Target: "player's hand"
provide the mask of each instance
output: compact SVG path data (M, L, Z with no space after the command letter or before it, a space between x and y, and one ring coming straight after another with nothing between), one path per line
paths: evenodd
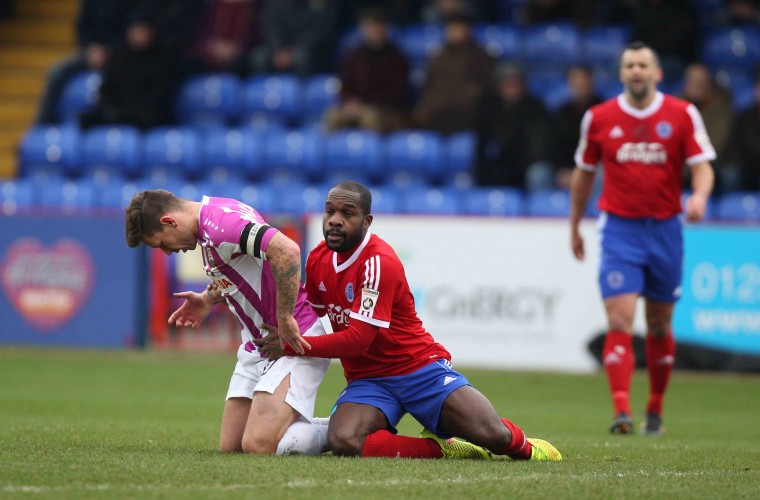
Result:
M688 197L686 201L685 214L686 212L686 218L688 222L696 222L702 220L705 216L707 205L707 198L701 195L695 193Z
M176 297L185 299L185 302L175 311L170 316L168 320L168 324L174 324L178 327L183 327L197 329L209 314L213 306L207 296L191 291L186 291L172 294Z
M292 316L279 320L277 329L280 340L280 345L284 350L286 343L297 353L301 355L305 353L305 350L310 350L311 348L310 344L301 336L299 327L294 317Z
M253 339L252 342L257 348L260 354L270 360L276 360L283 356L283 349L281 345L277 327L265 323L261 325L260 330L265 330L269 333L264 337L257 339Z
M577 229L573 229L571 233L571 248L574 255L577 260L582 261L584 260L585 256L584 240L580 233Z

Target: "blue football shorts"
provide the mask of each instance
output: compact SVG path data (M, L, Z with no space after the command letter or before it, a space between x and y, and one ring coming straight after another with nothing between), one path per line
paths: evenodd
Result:
M444 401L452 392L463 386L471 385L465 377L453 369L450 362L446 360L437 360L407 375L360 379L350 382L336 402L333 413L341 403L350 402L374 406L384 413L394 432L399 421L407 412L426 428L437 434L438 422ZM446 438L451 436L439 435Z
M660 302L673 303L680 297L683 268L683 246L682 223L678 216L663 220L650 218L638 219L623 218L604 212L599 219L599 232L601 240L601 254L599 276L599 283L603 299L632 292Z

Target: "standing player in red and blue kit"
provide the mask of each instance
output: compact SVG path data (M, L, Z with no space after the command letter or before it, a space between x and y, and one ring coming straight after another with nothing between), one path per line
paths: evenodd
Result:
M624 86L622 94L590 109L582 120L580 141L575 157L576 165L571 184L571 246L576 259L584 259L584 242L579 231L579 223L586 208L598 164L604 169L603 186L599 207L602 212L599 221L602 248L599 281L608 321L608 331L603 349L603 363L607 374L615 412L611 433L628 434L633 432L629 393L630 383L635 364L632 342L632 330L637 298L644 296L647 330L645 351L650 390L642 432L651 435L661 435L663 399L674 361L675 349L671 328L674 305L680 294L683 253L681 219L681 186L684 163L690 167L693 193L686 201L685 214L688 221L698 221L704 217L708 198L712 190L714 175L710 163L716 156L699 113L694 105L657 91L656 86L662 76L657 54L642 42L634 42L625 49L621 57L620 78Z
M338 399L328 429L329 447L335 455L413 458L490 458L491 453L516 459L561 460L561 454L546 441L526 437L522 430L510 421L499 417L490 401L452 368L450 353L426 331L418 317L402 263L390 245L368 230L372 222L370 192L362 185L351 181L338 184L329 191L325 204L323 230L325 239L309 255L306 266L306 287L308 299L319 315L328 315L335 334L311 338L305 356L340 358L348 384ZM420 438L397 435L395 426L407 412L427 428ZM284 354L296 355L288 346ZM449 436L460 436L464 441Z

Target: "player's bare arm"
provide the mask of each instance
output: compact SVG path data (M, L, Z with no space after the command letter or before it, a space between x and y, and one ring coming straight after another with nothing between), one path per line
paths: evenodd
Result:
M278 232L272 238L268 245L267 252L267 258L271 266L277 292L277 312L278 327L282 348L286 342L299 354L303 354L305 349L310 349L309 343L304 340L300 333L298 325L293 315L300 288L301 267L300 256L300 250L297 244L283 234Z
M570 214L571 236L571 249L576 259L583 261L585 256L584 241L579 230L579 225L588 203L593 186L595 174L593 171L588 171L576 166L572 174L570 189L571 199Z
M709 162L701 162L691 167L692 179L692 187L693 193L686 201L685 211L688 222L694 222L702 220L705 215L708 200L714 184L714 172Z

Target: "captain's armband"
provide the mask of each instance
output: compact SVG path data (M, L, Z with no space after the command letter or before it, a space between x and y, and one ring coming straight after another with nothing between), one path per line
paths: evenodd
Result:
M240 249L248 255L258 258L266 259L266 253L261 251L261 245L264 235L271 226L256 222L251 222L242 231L240 239Z

